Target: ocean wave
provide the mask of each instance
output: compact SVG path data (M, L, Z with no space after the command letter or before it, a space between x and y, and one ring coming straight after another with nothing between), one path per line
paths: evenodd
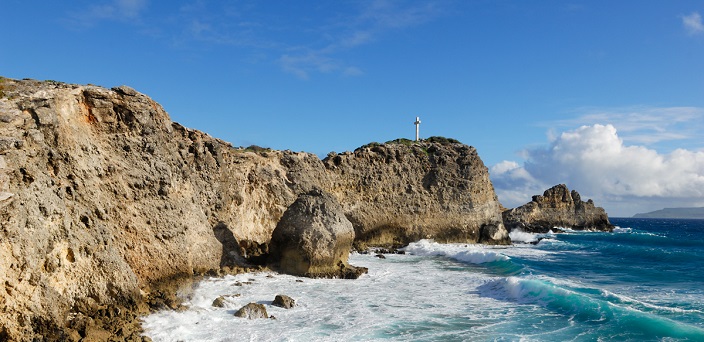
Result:
M609 292L606 297L589 295L595 289L586 289L572 288L565 282L557 281L553 282L548 278L524 278L512 276L492 280L478 288L480 295L500 300L508 301L526 305L538 305L556 313L568 316L572 321L602 323L611 322L621 327L623 331L618 332L620 337L626 336L630 339L641 337L649 337L653 336L678 338L693 340L704 340L704 330L698 327L675 321L652 312L641 311L636 304L642 305L642 302L618 296ZM654 306L661 310L666 308Z
M513 229L509 234L509 236L512 242L530 243L539 241L538 240L538 234L526 232L519 229Z
M624 228L617 226L613 229L612 233L632 233L633 229L629 227Z
M685 313L704 314L704 311L693 309L688 309L673 307L669 307L657 305L653 304L623 295L618 294L607 290L601 290L601 294L604 299L610 302L617 304L624 304L641 307L654 310L663 312L678 313Z

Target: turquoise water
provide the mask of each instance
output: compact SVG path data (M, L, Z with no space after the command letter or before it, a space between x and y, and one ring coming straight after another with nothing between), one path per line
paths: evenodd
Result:
M349 257L352 264L369 268L369 274L355 280L309 279L271 273L257 273L210 279L202 282L189 297L190 309L183 312L164 311L146 317L144 323L147 335L158 341L373 341L380 340L403 341L704 341L704 220L615 219L611 221L619 227L615 232L573 232L539 235L513 232L514 247L455 244L440 244L425 240L409 245L406 255L387 255L385 260L370 255L354 254ZM232 313L248 302L261 302L277 320L250 321L234 318ZM270 305L275 294L285 293L298 301L295 309L285 310ZM213 308L210 303L220 295L230 295L225 308ZM245 281L251 284L240 286L234 284Z

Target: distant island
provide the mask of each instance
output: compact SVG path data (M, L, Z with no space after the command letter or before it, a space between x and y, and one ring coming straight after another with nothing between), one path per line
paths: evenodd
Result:
M666 208L646 213L639 213L632 216L635 218L671 218L694 219L704 219L704 207L693 207L689 208Z

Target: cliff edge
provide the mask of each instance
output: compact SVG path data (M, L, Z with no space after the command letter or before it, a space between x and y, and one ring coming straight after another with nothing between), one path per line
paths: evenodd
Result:
M582 201L578 192L574 190L570 192L566 185L560 184L546 190L542 195L533 196L532 201L517 208L506 210L502 213L505 227L510 230L519 229L528 232L545 233L554 228L568 228L576 230L593 230L612 231L614 226L610 224L608 217L603 208L595 206L592 200Z
M451 242L509 243L497 200L486 169L474 148L454 142L389 143L365 146L353 152L333 153L323 160L310 153L236 148L228 143L172 122L161 106L148 97L126 86L109 89L90 85L82 86L50 81L0 79L0 294L0 340L76 340L84 339L140 340L138 315L149 311L147 303L176 308L159 286L175 278L236 271L260 260L283 213L302 194L318 188L335 196L354 229L356 245L403 244L422 237Z
M329 191L337 195L356 231L356 244L362 248L365 244L401 246L420 239L432 238L440 242L473 242L506 244L511 243L502 222L500 207L487 169L479 157L475 148L445 138L430 138L426 141L416 142L401 139L383 144L369 144L350 152L329 155L322 161L336 180Z

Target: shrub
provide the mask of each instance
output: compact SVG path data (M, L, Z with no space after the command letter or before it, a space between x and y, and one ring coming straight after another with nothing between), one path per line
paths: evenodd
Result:
M432 136L425 140L425 141L433 143L438 143L442 145L458 144L462 142L455 139L443 137L441 136Z
M257 145L251 145L244 149L244 151L258 153L266 152L271 150L272 149L268 148L261 147Z
M415 143L414 142L414 141L404 138L398 138L400 139L391 140L386 142L385 144L399 144L409 146Z

